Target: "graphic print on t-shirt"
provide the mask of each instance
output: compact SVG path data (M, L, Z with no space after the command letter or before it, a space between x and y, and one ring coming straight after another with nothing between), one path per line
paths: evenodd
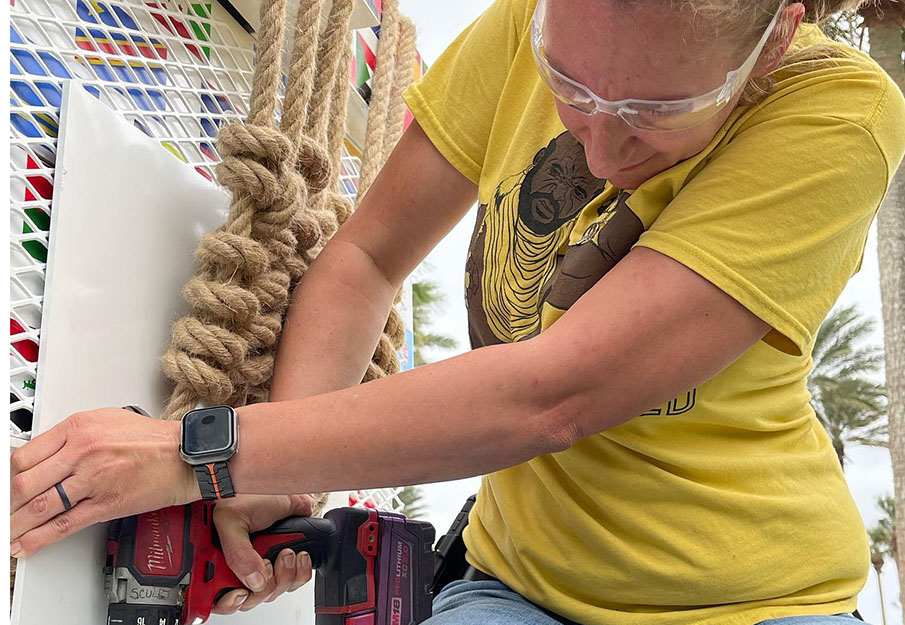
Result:
M523 340L541 332L541 310L544 304L565 311L627 253L643 231L642 223L626 204L628 194L623 192L598 208L596 216L576 244L568 245L576 222L588 203L604 191L607 181L594 177L589 171L582 146L569 132L563 132L536 153L531 166L502 180L496 188L489 204L480 204L466 264L466 301L472 347Z

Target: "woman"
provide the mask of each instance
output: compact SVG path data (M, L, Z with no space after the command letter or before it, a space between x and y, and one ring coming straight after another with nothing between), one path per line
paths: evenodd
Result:
M591 625L825 625L849 622L869 567L865 532L831 445L809 405L805 384L815 332L861 260L867 231L905 148L903 95L868 57L826 40L811 23L850 3L823 1L499 0L456 40L406 98L416 118L353 218L335 235L295 293L278 356L271 403L238 409L240 450L228 465L237 493L265 495L428 482L485 475L465 538L476 579L453 582L437 597L430 625L579 622ZM12 454L12 550L23 556L96 521L198 499L200 487L177 454L178 425L104 409L76 415ZM478 198L479 214L465 270L472 353L346 391L360 380L396 291L404 278ZM231 565L249 587L222 599L219 612L248 609L308 580L311 566L301 558L268 568L247 547L247 533L286 514L310 512L310 497L241 497L218 508L218 522ZM75 506L64 511L55 483Z

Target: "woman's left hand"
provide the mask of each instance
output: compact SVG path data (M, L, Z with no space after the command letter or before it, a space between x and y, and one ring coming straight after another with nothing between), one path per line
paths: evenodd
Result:
M180 422L148 418L120 408L104 408L75 414L12 453L10 458L11 502L11 555L23 558L92 524L200 499L200 494L194 472L179 456ZM55 486L61 485L72 507L65 511L63 501Z

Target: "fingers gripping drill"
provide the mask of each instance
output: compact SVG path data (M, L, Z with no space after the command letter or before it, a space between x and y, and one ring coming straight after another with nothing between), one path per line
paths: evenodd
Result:
M315 608L317 625L415 625L430 616L434 555L432 549L435 533L430 523L408 519L397 513L367 509L339 508L329 511L324 518L290 517L250 536L253 548L273 563L280 552L288 548L295 552L307 551L315 569ZM105 589L109 603L107 625L189 625L207 620L213 606L225 593L243 586L227 564L213 523L213 503L198 502L185 506L173 507L113 521L108 525Z

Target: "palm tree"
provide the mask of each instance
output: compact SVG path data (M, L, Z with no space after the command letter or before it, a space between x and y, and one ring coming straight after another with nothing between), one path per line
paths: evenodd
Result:
M879 527L875 527L867 531L870 543L870 555L871 563L876 571L880 602L882 621L883 625L886 625L885 603L881 575L882 569L885 562L885 558L888 554L887 549L889 538L883 529Z
M845 467L845 445L854 444L874 446L887 446L885 387L873 380L882 370L883 352L877 347L863 344L865 338L873 331L875 321L860 316L855 306L839 308L831 312L818 331L813 351L813 367L808 379L808 388L812 396L811 403L821 423L828 432L841 465Z
M898 509L905 510L905 166L901 166L894 175L878 216L878 250L885 342L890 448L894 475L894 500ZM880 0L864 7L860 11L868 30L871 57L889 74L900 90L905 91L905 75L903 26L905 26L905 4L899 0ZM900 599L905 605L905 557L895 556L899 578ZM905 514L895 521L894 538L905 542Z
M885 514L879 521L877 526L868 530L871 563L876 571L881 607L882 623L886 625L885 603L881 578L882 570L887 556L895 559L896 551L894 536L894 503L892 497L882 497L878 499L878 505Z
M424 348L431 347L446 349L454 349L457 345L455 339L446 335L430 332L431 320L432 315L445 300L437 284L430 281L420 281L413 283L413 318L415 366L424 365L426 361L424 354Z
M830 38L847 44L860 50L863 48L865 30L863 17L854 11L841 11L832 15L827 19L820 23L821 30Z
M897 554L897 542L894 535L895 519L895 508L893 496L878 497L878 505L884 514L878 522L880 528L888 534L888 543L889 551L888 555L895 557Z
M424 511L423 500L423 491L417 486L405 486L398 496L404 505L402 512L407 518L419 518Z

